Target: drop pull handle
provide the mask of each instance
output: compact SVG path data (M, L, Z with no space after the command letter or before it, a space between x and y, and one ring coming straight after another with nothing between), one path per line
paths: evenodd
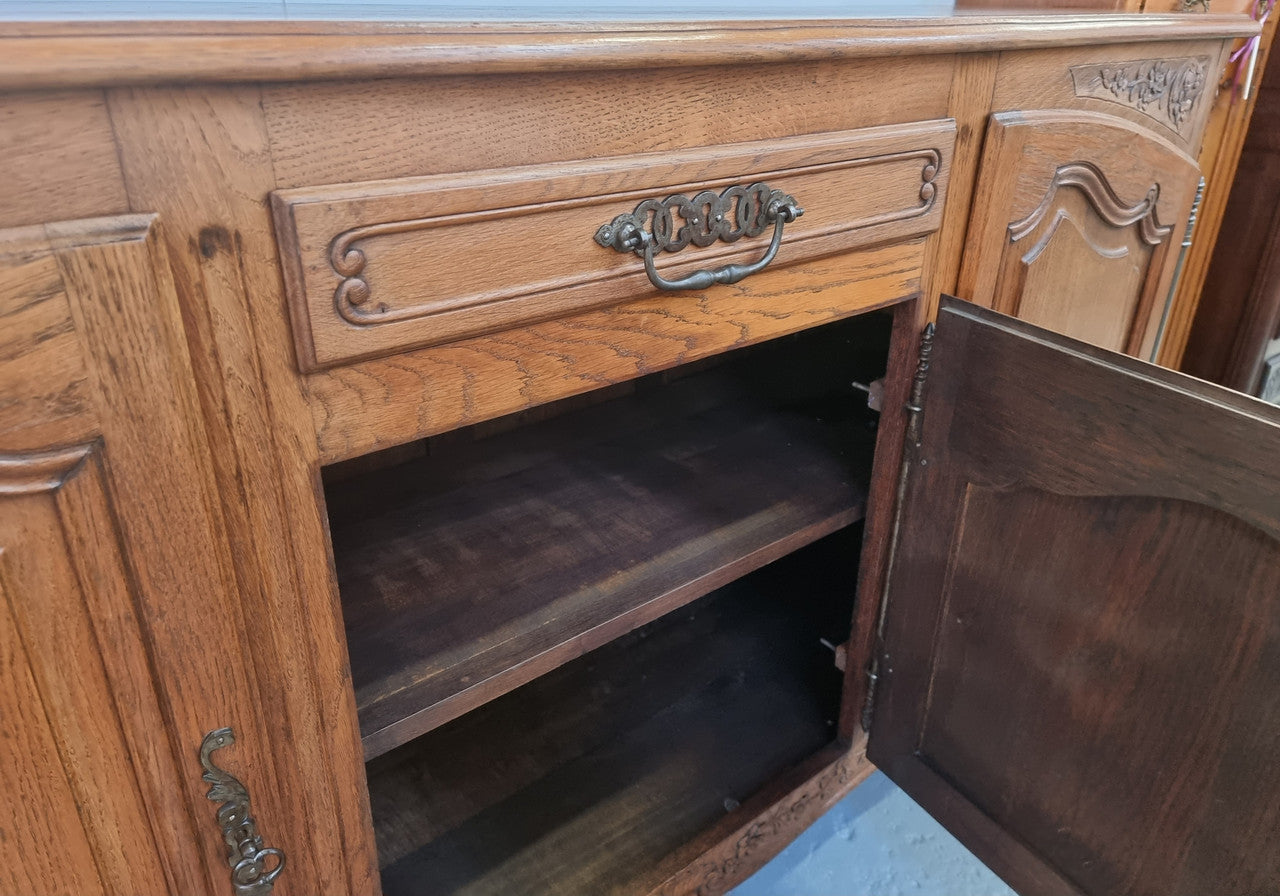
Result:
M246 787L235 777L212 763L212 752L235 743L234 731L228 727L209 732L204 738L200 751L200 760L204 769L203 780L212 785L206 796L211 800L222 803L217 812L217 819L227 846L232 888L236 896L269 896L276 880L285 867L285 856L281 849L266 847L250 810L250 799Z
M781 244L784 226L802 215L803 210L793 197L764 183L731 186L719 194L706 190L690 198L677 194L662 200L644 200L632 212L618 216L598 229L595 239L598 244L621 253L633 252L641 256L650 282L659 289L669 291L705 289L715 284L733 284L765 268L776 256ZM728 243L763 233L772 224L772 239L763 256L751 264L728 264L715 268L698 270L677 279L667 279L656 270L655 257L660 252L676 252L690 244L705 247L719 241Z

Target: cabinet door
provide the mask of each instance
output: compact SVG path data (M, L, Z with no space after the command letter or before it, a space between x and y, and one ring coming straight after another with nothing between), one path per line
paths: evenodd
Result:
M909 433L908 478L882 636L869 757L1023 894L1272 894L1280 884L1280 699L1280 410L1239 394L1055 335L980 308L946 299L927 364L922 413Z
M244 739L254 728L238 653L241 637L229 618L227 591L219 570L217 529L207 499L204 449L194 426L194 389L166 263L156 248L152 216L133 215L0 231L0 720L0 784L9 802L0 835L12 860L0 865L0 893L28 896L156 896L231 893L227 853L197 755L204 731L234 724ZM240 769L244 747L229 757L218 762Z
M1154 353L1200 173L1194 160L1168 141L1127 121L1092 112L1012 112L991 116L959 282L959 295L976 303L1102 347L1150 359Z

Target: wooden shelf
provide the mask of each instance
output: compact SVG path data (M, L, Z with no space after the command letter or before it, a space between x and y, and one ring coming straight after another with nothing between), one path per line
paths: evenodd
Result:
M370 789L385 896L421 893L427 880L432 893L455 896L644 893L670 872L664 859L717 823L751 810L738 807L769 781L833 741L841 678L819 638L842 638L848 631L856 569L857 531L845 531L665 617L368 764Z
M849 338L830 338L750 350L734 362L681 375L650 377L621 397L478 440L448 437L430 447L432 455L331 483L327 493L334 550L365 755L370 759L562 664L862 517L874 435L860 397L848 385Z

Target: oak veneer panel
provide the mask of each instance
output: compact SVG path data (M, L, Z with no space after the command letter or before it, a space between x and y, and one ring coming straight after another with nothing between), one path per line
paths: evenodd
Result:
M0 493L4 493L0 528L0 596L7 598L19 638L25 643L30 671L40 692L35 701L43 710L54 744L45 756L29 760L35 765L51 761L57 771L44 779L24 777L22 789L36 806L58 806L63 788L74 801L74 813L57 816L75 857L77 841L87 840L102 893L124 895L167 892L165 873L122 723L141 707L121 702L113 691L99 631L112 616L131 616L131 606L115 607L100 600L94 589L130 598L119 561L105 568L88 568L89 577L81 580L77 551L85 548L68 537L78 529L100 528L103 541L119 539L109 503L68 499L71 491L101 492L101 460L94 445L51 455L0 455ZM23 888L24 862L13 862L0 875L4 891L43 894L66 892L60 882L87 869L73 867ZM31 833L23 829L13 831L14 842L22 844ZM89 520L75 519L81 508L92 514ZM126 634L136 639L140 634L135 624ZM36 842L23 848L40 851ZM94 618L102 610L110 616Z
M425 879L441 894L645 893L664 858L705 828L752 811L741 805L770 780L831 743L840 677L818 639L837 637L847 628L856 554L846 532L740 582L578 660L370 765L370 786L383 869L383 887L388 896L416 892Z
M878 243L915 238L936 230L945 200L948 166L955 135L954 122L937 121L562 163L277 191L272 197L300 363L307 369L520 326L592 307L661 295L645 276L639 257L599 246L593 238L598 228L631 211L638 202L762 182L796 197L805 214L786 226L776 268ZM738 241L659 254L655 264L667 278L732 261L743 263L762 255L775 229L770 224L764 233ZM676 214L668 223L674 231L707 229ZM688 299L678 293L668 298L677 307Z
M182 363L166 271L156 260L153 216L129 215L10 229L0 234L0 279L4 295L6 358L0 369L9 414L31 415L27 426L7 431L0 463L2 582L14 637L21 640L61 771L43 779L48 806L58 806L61 786L74 798L76 818L59 818L69 855L75 860L78 838L88 840L101 892L129 896L146 893L202 892L227 878L218 837L205 840L212 862L205 866L193 811L212 812L195 776L182 775L169 736L175 705L163 698L153 662L154 628L142 607L157 598L170 616L187 600L217 592L217 576L199 574L216 541L200 527L208 521L198 473L198 452L183 436L191 417L171 413L185 395ZM170 500L181 504L181 520L165 522L163 530L197 552L170 566L164 554L175 545L159 537L150 517ZM7 891L38 894L64 892L64 872L54 872L40 886L12 882ZM26 843L27 827L9 831L15 852L48 851L48 843ZM161 459L151 450L158 430L175 452ZM215 698L217 685L201 684L197 704ZM68 448L69 435L84 440ZM206 710L187 704L196 716Z
M514 412L830 322L906 299L918 291L924 259L924 242L916 240L761 272L739 285L679 294L679 302L667 296L532 325L513 331L332 369L305 378L321 456L328 463Z
M75 327L57 259L50 250L43 226L0 230L0 385L0 448L7 451L29 451L88 442L98 433L98 423L83 350Z
M8 824L14 829L8 838L10 843L31 843L21 861L8 862L0 872L0 884L9 892L95 896L105 892L91 844L78 812L77 795L67 773L45 702L34 677L32 661L21 640L11 609L15 590L9 570L14 545L10 533L3 533L6 551L0 554L0 685L4 690L6 723L0 731L0 782L12 801ZM5 513L15 511L13 499L5 498ZM60 847L55 851L46 846L55 843ZM12 485L3 481L0 488Z
M49 222L118 214L130 211L108 113L101 91L88 90L83 92L9 93L0 95L0 158L5 159L5 182L0 194L0 224L7 228Z
M912 66L887 66L878 60L805 62L760 68L754 65L568 74L526 73L516 76L478 78L444 77L432 79L427 89L421 81L385 80L264 87L263 106L270 129L272 161L281 188L511 167L763 140L815 132L847 130L945 118L951 57L914 59Z
M331 494L330 517L365 752L376 756L479 703L862 516L870 446L858 422L825 424L748 400L722 407L697 407L699 395L666 390L658 403L623 402L591 411L575 425L585 432L565 446L539 445L539 431L515 434L500 460L474 473L430 458L348 481ZM563 429L563 418L542 426Z

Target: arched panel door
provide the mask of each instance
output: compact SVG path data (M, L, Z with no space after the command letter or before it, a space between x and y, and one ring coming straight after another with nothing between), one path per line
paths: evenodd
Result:
M1195 161L1169 142L1129 122L1096 113L1036 112L994 114L989 127L959 283L961 297L1046 328L1106 348L1148 358L1154 351L1200 174Z
M272 779L252 682L242 650L247 638L218 558L225 550L209 498L209 461L196 420L194 385L173 283L154 215L137 214L0 229L0 721L0 786L10 801L0 837L12 859L0 866L0 894L19 896L214 896L231 893L233 871L250 853L230 854L199 751L206 732L232 725L244 742L215 760L261 781ZM252 805L263 817L280 818L270 787Z
M1024 896L1243 896L1280 892L1280 758L1280 464L1280 408L1048 332L965 303L944 299L924 377L922 408L909 431L905 491L878 660L868 756Z

